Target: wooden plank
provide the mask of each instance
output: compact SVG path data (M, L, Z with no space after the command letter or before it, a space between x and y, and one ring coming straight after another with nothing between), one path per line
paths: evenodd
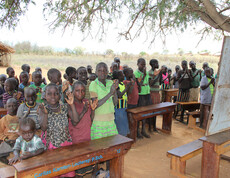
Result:
M221 132L211 135L200 138L200 140L207 142L208 142L218 145L224 144L224 143L229 141L230 139L230 129L222 132Z
M203 145L202 146L202 141L198 140L196 140L194 141L189 143L173 149L168 151L167 153L181 158L192 153L202 149Z
M175 103L167 102L163 102L163 103L151 105L147 106L139 107L131 109L127 109L127 113L128 112L135 114L151 110L154 111L159 109L160 108L166 108L172 106L176 106L176 105Z
M223 154L229 151L230 151L230 140L224 143L225 144L217 145L215 147L215 151L218 155Z
M18 163L13 166L17 169L19 178L22 177L24 178L35 177L42 174L44 178L47 177L51 177L66 173L75 170L100 162L116 158L123 155L130 149L133 142L131 139L124 137L120 135L115 135L117 136L112 136L100 139L69 146L53 150L49 150L40 155Z
M15 168L13 166L5 165L4 166L0 168L0 178L13 178L15 175Z
M186 102L180 102L176 101L178 102L174 102L181 105L196 105L201 103L199 102L194 101Z

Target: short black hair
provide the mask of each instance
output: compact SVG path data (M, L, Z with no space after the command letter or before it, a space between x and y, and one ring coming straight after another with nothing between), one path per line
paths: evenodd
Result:
M86 87L84 83L80 81L75 81L77 82L74 82L73 86L73 90L77 85L80 85L84 87L86 90Z
M29 90L33 90L32 91L36 96L36 89L31 87L26 87L24 90L25 95Z
M4 74L0 74L0 79L4 77L6 80L7 76Z
M137 64L138 64L143 61L145 61L145 59L144 58L140 58L137 60Z
M25 74L28 76L29 79L29 75L28 72L24 71L23 70L20 74L21 77L24 73Z
M60 74L61 76L61 73L58 69L54 68L52 68L48 70L47 75L47 76L50 81L50 76L54 74Z
M10 82L13 86L14 84L15 89L17 86L17 82L15 78L8 78L8 80L7 78L5 82Z
M21 67L21 68L23 71L26 70L27 67L31 68L30 67L28 64L23 64Z
M103 67L107 68L106 69L108 73L108 67L106 63L102 62L101 62L97 64L96 67L96 73L98 71L99 67L103 66Z
M85 69L87 72L87 70L84 66L80 66L76 71L78 75L80 69Z
M42 76L41 72L37 70L36 70L32 73L32 77L33 77L38 74Z
M77 72L76 68L69 66L71 67L67 67L65 71L65 72L69 77L72 73L76 72L77 74Z
M119 71L114 71L112 75L112 79L114 80L119 78L119 73L124 71L120 70L117 70Z
M184 60L181 62L181 65L186 64L187 66L187 62L188 61Z
M11 103L16 103L17 105L17 100L15 98L11 98L7 100L6 104Z
M23 126L28 126L26 125L30 126L31 130L36 131L36 125L35 121L31 118L29 117L25 117L27 118L23 118L19 119L19 128L21 128Z
M11 70L15 70L11 67L8 67L6 70L7 75L10 71Z
M157 64L158 62L158 60L156 59L151 59L149 63L150 66L154 65L152 64Z
M55 87L59 92L58 86L56 84L50 83L46 86L45 90L45 94L47 90L49 87Z

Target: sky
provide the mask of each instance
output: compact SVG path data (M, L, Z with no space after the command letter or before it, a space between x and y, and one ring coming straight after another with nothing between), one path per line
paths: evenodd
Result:
M109 29L106 38L104 38L102 42L97 39L89 37L82 41L83 37L82 33L76 29L73 31L70 29L63 34L61 29L56 30L54 33L51 33L48 27L48 22L44 20L42 12L42 1L38 1L36 6L31 4L28 9L26 15L21 18L20 22L14 31L6 29L7 28L0 29L0 41L15 44L18 42L29 41L33 44L37 44L39 46L51 46L55 49L63 49L68 48L73 49L80 46L86 49L86 51L91 52L93 51L102 53L106 51L106 49L112 49L115 53L128 52L126 53L138 54L142 51L146 52L150 54L157 52L161 53L163 50L167 50L171 53L177 53L179 48L183 49L184 52L192 51L194 53L205 50L215 53L220 52L222 47L222 41L214 41L211 36L200 42L201 43L197 46L201 36L196 35L194 31L189 29L183 34L174 35L168 35L166 38L166 45L164 45L161 39L156 39L155 43L149 47L149 41L145 42L145 35L132 41L125 40L123 36L119 42L118 37L118 30L112 24Z

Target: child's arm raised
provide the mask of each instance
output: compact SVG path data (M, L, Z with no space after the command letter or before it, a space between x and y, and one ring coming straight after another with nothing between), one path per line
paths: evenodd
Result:
M90 119L91 117L91 123L93 123L93 120L95 116L95 110L97 107L98 103L98 99L96 98L97 99L92 100L94 101L90 100L91 112Z
M40 104L38 107L37 114L38 112L38 118L40 122L40 124L42 131L46 131L48 126L48 113L46 109L43 104Z

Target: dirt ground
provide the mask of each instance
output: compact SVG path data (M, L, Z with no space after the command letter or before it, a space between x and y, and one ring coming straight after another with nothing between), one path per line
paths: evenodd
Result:
M173 120L172 127L172 133L169 135L161 132L152 134L150 139L144 138L145 139L140 139L136 142L125 156L125 160L124 177L127 178L172 178L176 176L170 175L170 159L166 155L167 151L185 144L195 140L203 136L203 133L193 129L188 128L186 125L177 121ZM187 161L186 168L186 176L190 178L196 178L200 177L201 173L201 154ZM230 177L229 174L230 166L230 162L221 159L220 163L220 167L219 178L226 178ZM157 125L160 129L161 127L162 120L160 115L157 119Z

